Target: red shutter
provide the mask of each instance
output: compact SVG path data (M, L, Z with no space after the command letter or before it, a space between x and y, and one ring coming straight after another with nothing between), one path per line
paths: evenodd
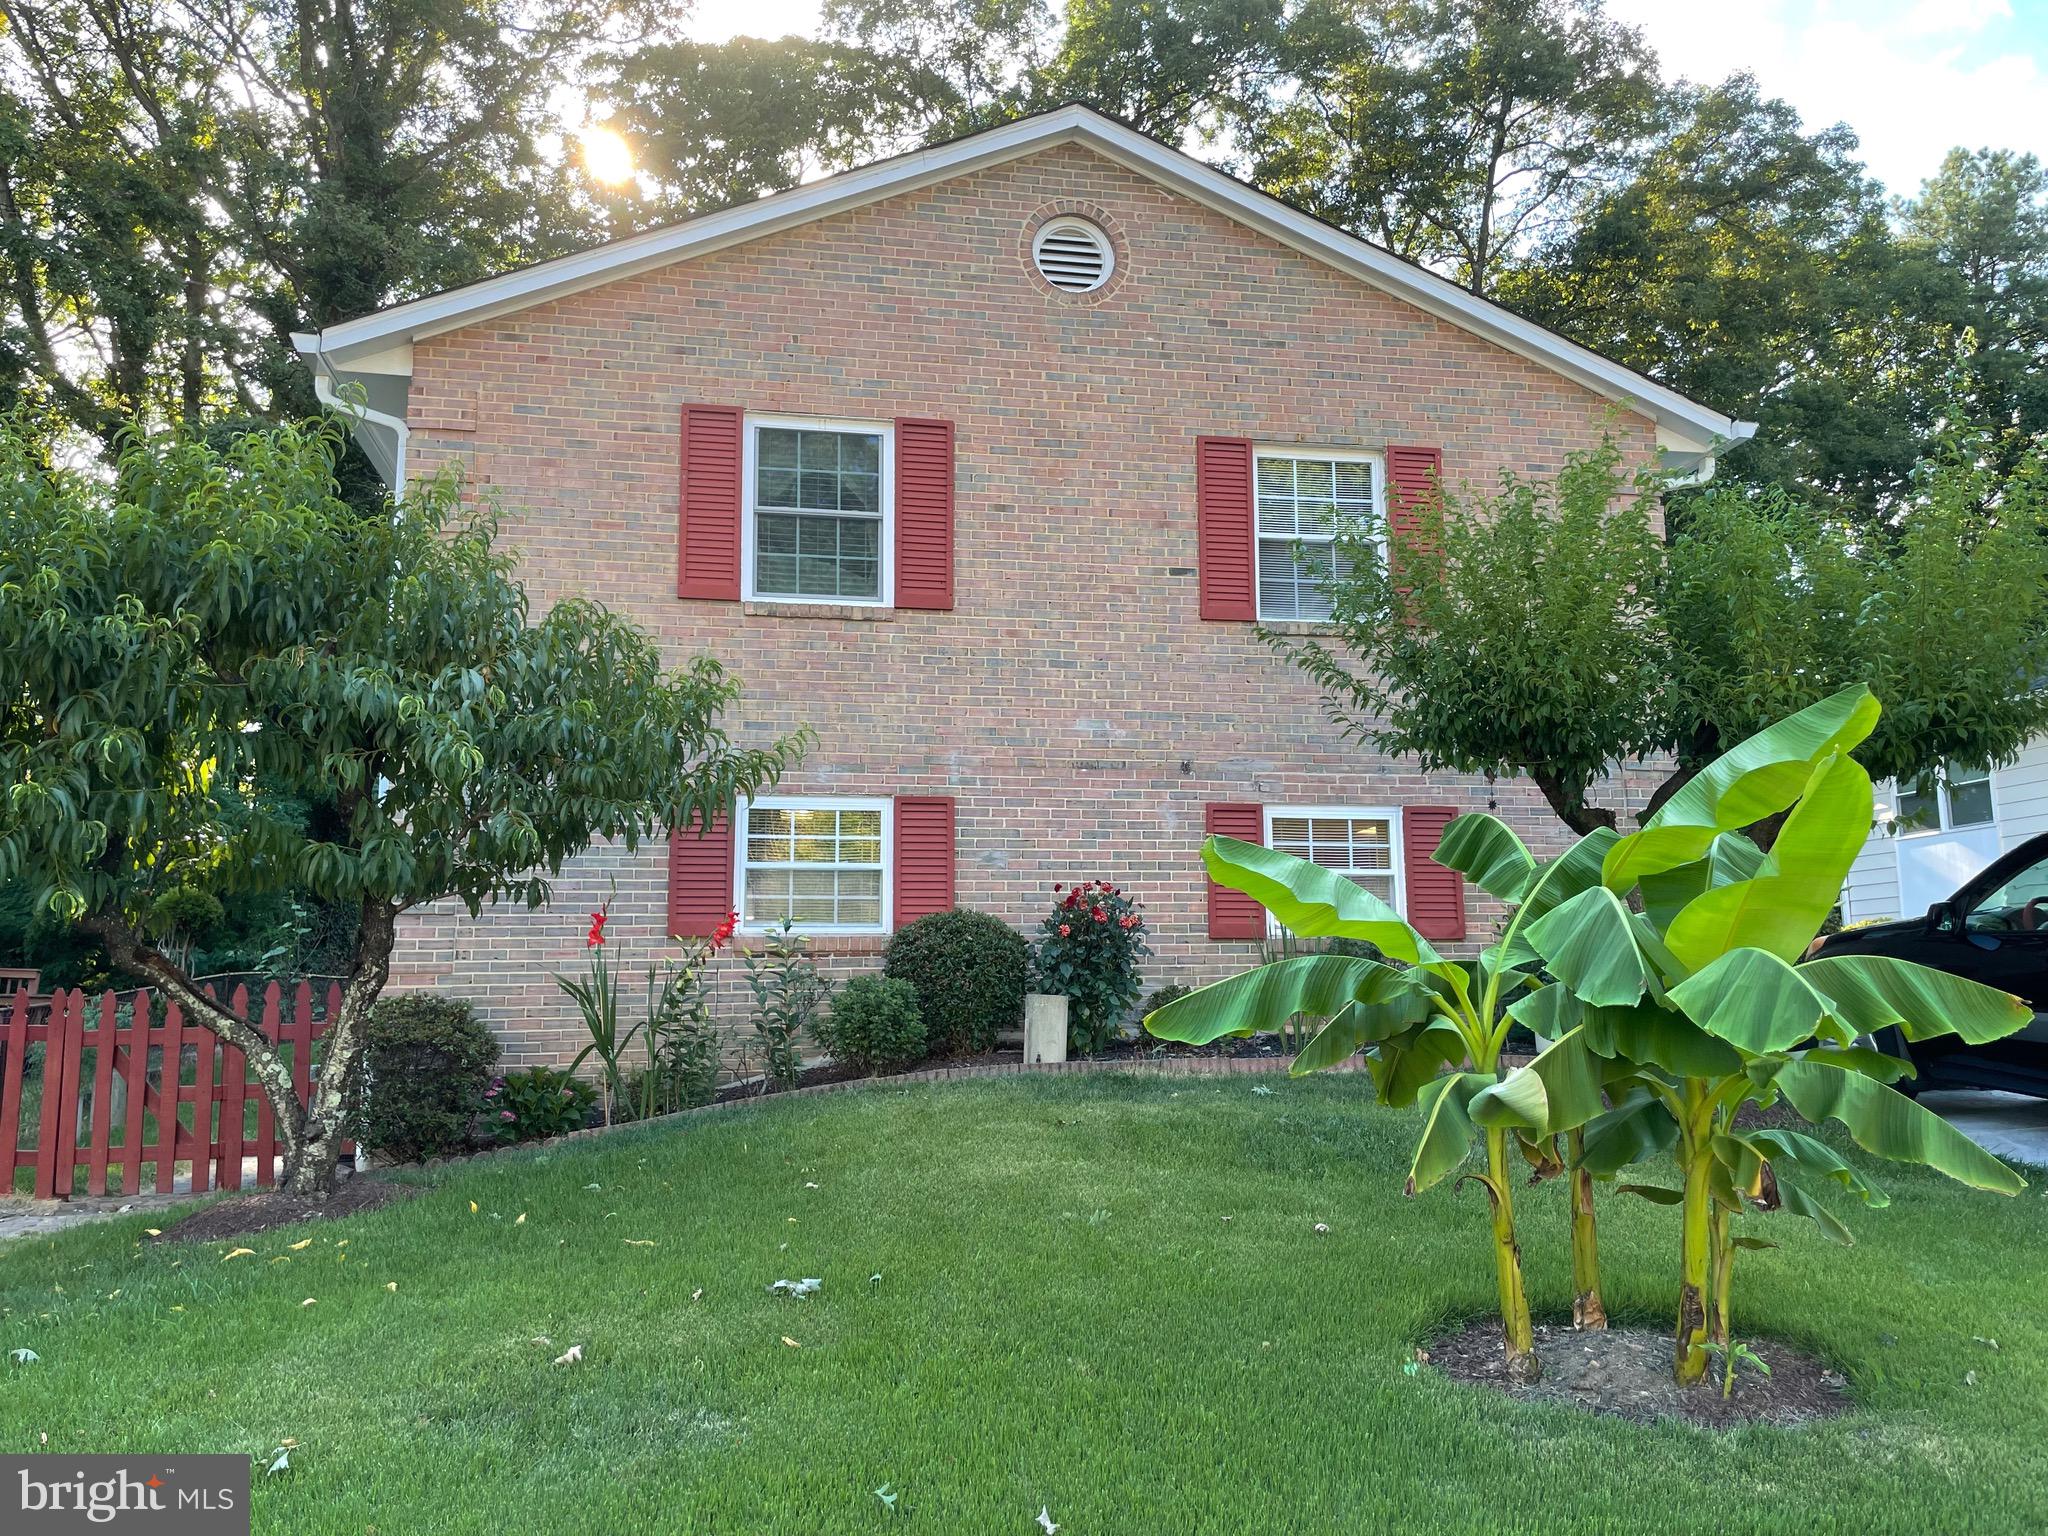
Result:
M951 611L954 605L953 585L955 508L955 426L949 421L898 417L895 423L895 511L896 521L894 607Z
M897 929L923 916L952 909L955 905L956 813L954 797L899 795L894 800L894 835L893 922Z
M671 832L669 862L669 932L673 937L707 937L728 917L734 906L734 839L730 816L720 812L708 832L692 828Z
M682 409L678 570L678 597L735 601L740 598L742 445L743 413L738 407L687 405Z
M1213 940L1263 939L1267 932L1264 908L1252 897L1209 880L1207 884L1208 937ZM1213 803L1205 806L1205 831L1211 835L1230 837L1249 842L1264 844L1264 810L1259 804Z
M1387 449L1388 529L1390 558L1397 575L1403 549L1413 548L1421 506L1439 496L1442 470L1442 452L1440 448L1419 446L1391 446Z
M1197 471L1197 516L1200 616L1203 620L1251 621L1256 619L1256 557L1253 515L1253 450L1249 439L1201 436L1196 439Z
M1463 878L1459 872L1436 863L1432 857L1446 826L1459 812L1451 806L1407 806L1402 813L1404 855L1405 913L1407 920L1423 937L1434 940L1458 940L1466 936Z

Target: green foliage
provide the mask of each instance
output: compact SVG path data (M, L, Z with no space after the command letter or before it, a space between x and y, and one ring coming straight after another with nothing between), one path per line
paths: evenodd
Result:
M1476 1139L1484 1142L1493 1234L1510 1374L1533 1372L1507 1159L1511 1138L1540 1176L1557 1168L1554 1137L1566 1136L1587 1195L1572 1224L1576 1306L1598 1296L1590 1182L1673 1150L1683 1187L1628 1183L1627 1191L1681 1208L1677 1369L1682 1382L1702 1376L1708 1339L1726 1341L1734 1254L1747 1242L1729 1222L1751 1211L1785 1210L1847 1237L1813 1187L1831 1182L1872 1204L1884 1197L1813 1137L1737 1128L1743 1104L1787 1102L1812 1121L1834 1117L1872 1154L1929 1167L1975 1187L2012 1194L2021 1180L1947 1123L1892 1089L1893 1064L1853 1042L1868 1031L1900 1026L1914 1038L1953 1031L1976 1043L2009 1035L2033 1016L2021 999L1900 961L1851 956L1792 966L1821 929L1872 819L1870 776L1848 754L1871 738L1882 716L1868 690L1854 686L1812 704L1702 766L1629 836L1600 828L1550 863L1538 863L1511 830L1491 816L1464 815L1447 827L1435 855L1512 908L1502 936L1472 963L1445 959L1376 898L1313 864L1251 844L1211 837L1203 848L1211 879L1254 896L1290 930L1370 940L1407 968L1327 954L1290 957L1194 992L1147 1016L1146 1027L1160 1037L1201 1042L1312 1015L1328 1021L1295 1061L1295 1071L1328 1069L1365 1049L1385 1101L1420 1105L1422 1124L1406 1187L1420 1191L1464 1168ZM1550 1041L1530 1063L1503 1074L1498 1056L1512 1019ZM1738 829L1777 817L1784 828L1767 858Z
M597 1088L573 1074L544 1066L534 1066L495 1077L482 1095L485 1125L502 1144L552 1137L587 1128L598 1099Z
M986 913L957 909L924 916L904 926L891 937L884 954L883 975L907 981L915 988L930 1050L936 1054L982 1052L993 1048L1000 1033L1020 1026L1030 960L1029 945L1011 926Z
M1267 641L1321 685L1328 712L1348 736L1414 760L1422 770L1498 774L1529 771L1561 818L1585 831L1602 819L1586 796L1617 758L1642 755L1662 745L1667 645L1655 606L1660 552L1643 495L1631 495L1613 442L1572 457L1553 481L1505 476L1498 495L1466 502L1448 495L1427 502L1391 565L1380 557L1373 530L1355 530L1348 549L1353 575L1332 589L1336 642L1267 634ZM1355 670L1354 655L1373 658L1371 669Z
M147 934L155 904L168 892L197 887L227 904L270 893L350 908L357 924L346 971L355 978L321 1070L346 1075L364 1009L383 982L396 915L419 903L453 897L473 913L498 898L542 905L563 862L600 836L626 844L703 821L772 780L802 750L802 738L735 748L719 721L739 685L709 656L668 672L652 638L596 604L569 598L535 618L485 515L465 514L452 479L421 486L399 514L366 517L338 497L332 474L338 436L320 426L243 434L221 448L183 437L130 436L112 478L49 464L18 431L0 430L0 692L12 702L0 725L0 877L27 885L36 908L84 925L118 964L172 987L186 974ZM338 1145L324 1111L303 1121L275 1051L249 1053L295 1159L301 1131L324 1167ZM188 990L187 1017L224 1032L231 1027Z
M2048 697L2031 686L2048 668L2048 463L2034 450L1999 475L1983 435L1957 427L1916 483L1913 507L1882 537L1775 495L1718 490L1674 506L1668 546L1649 527L1647 486L1624 478L1613 445L1572 457L1554 481L1506 480L1499 495L1474 501L1449 496L1420 510L1417 531L1385 562L1365 530L1351 540L1352 574L1332 589L1336 640L1267 634L1266 640L1319 683L1328 712L1350 736L1434 770L1530 777L1564 824L1581 833L1615 825L1616 810L1591 798L1616 763L1668 751L1677 765L1650 800L1652 810L1703 767L1774 721L1847 687L1868 686L1893 701L1863 753L1872 774L1911 779L1943 766L2008 760L2048 719Z
M802 1070L802 1039L808 1033L815 1038L818 1021L833 989L807 952L807 942L786 917L779 928L769 934L761 953L747 948L741 951L755 1005L752 1022L755 1049L759 1050L765 1087L784 1088L795 1086Z
M1054 909L1043 921L1032 958L1034 985L1043 992L1069 997L1069 1048L1079 1054L1095 1054L1116 1038L1129 1011L1143 993L1139 961L1150 954L1141 904L1104 880L1094 880L1064 891L1056 884Z
M472 1149L489 1074L501 1055L497 1037L476 1017L469 1001L427 991L383 998L372 1011L363 1052L349 1087L354 1136L376 1153L403 1163Z
M1167 983L1153 990L1143 1001L1140 1014L1149 1015L1191 993L1195 989L1183 983Z
M862 975L849 980L838 992L827 1015L814 1028L818 1042L832 1059L869 1072L901 1067L918 1059L925 1054L926 1026L920 1012L919 994L910 982L882 976Z

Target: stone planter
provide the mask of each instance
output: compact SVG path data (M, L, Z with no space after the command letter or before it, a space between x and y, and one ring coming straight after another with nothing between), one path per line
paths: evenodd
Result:
M1026 1065L1065 1062L1068 1056L1068 1021L1069 999L1063 995L1030 993L1025 996L1023 1061Z

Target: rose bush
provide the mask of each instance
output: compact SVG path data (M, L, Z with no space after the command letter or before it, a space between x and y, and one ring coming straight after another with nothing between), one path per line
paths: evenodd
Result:
M1112 1040L1143 991L1139 960L1150 954L1141 904L1105 880L1093 880L1070 888L1055 884L1055 906L1043 923L1033 957L1034 984L1040 991L1069 997L1069 1049L1080 1054L1095 1054Z

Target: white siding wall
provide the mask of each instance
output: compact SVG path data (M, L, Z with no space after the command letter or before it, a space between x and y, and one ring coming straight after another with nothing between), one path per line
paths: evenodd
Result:
M1896 796L1896 784L1885 780L1876 786L1877 828L1852 866L1843 891L1843 920L1854 923L1911 915L1900 911L1899 840L1883 830L1889 823ZM2048 832L2048 737L2039 737L2029 743L2015 762L1992 773L1993 797L1998 849L2001 853L2042 832Z

